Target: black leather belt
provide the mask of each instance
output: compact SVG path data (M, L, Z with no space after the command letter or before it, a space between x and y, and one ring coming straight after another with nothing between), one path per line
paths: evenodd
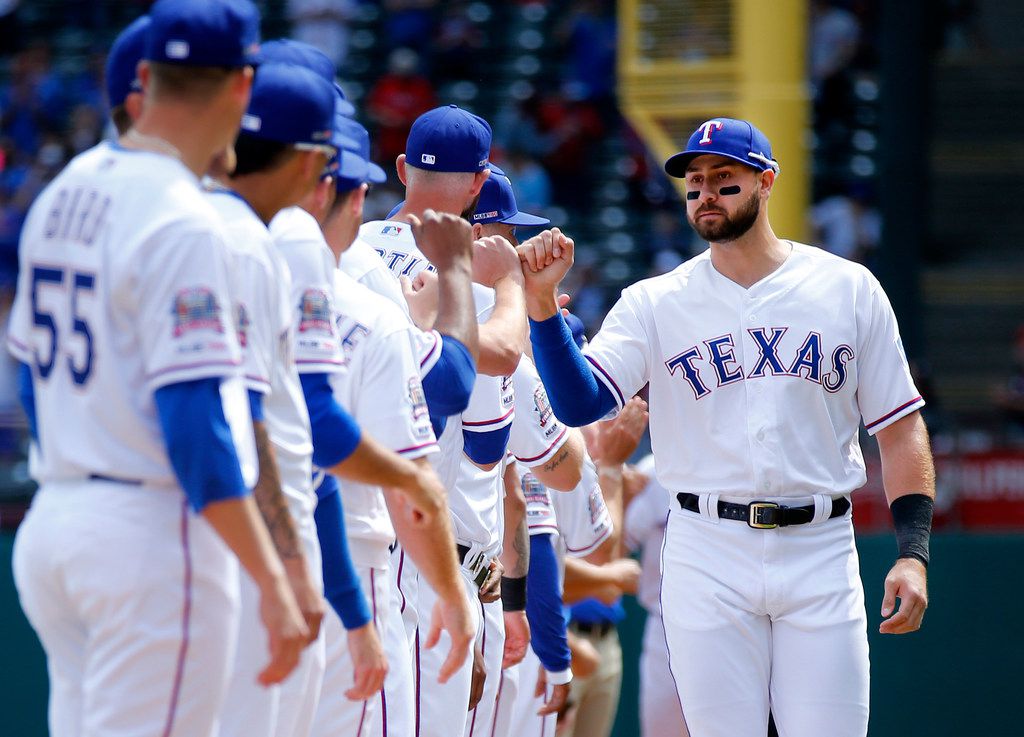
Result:
M478 554L478 559L474 560L466 560L470 552L470 547L461 544L457 544L458 559L462 566L472 573L475 567L479 566L476 572L473 579L474 584L479 588L484 584L489 572L489 562L482 552Z
M771 529L809 523L814 519L815 505L792 507L786 507L773 502L755 501L745 504L718 501L718 518L745 522L753 529ZM699 495L681 491L676 496L682 509L693 512L700 513ZM850 508L850 502L847 497L841 496L833 499L832 508L829 519L843 516Z
M582 622L573 620L570 624L574 630L582 634L593 634L599 637L603 637L613 630L616 626L614 622L607 621L595 622Z

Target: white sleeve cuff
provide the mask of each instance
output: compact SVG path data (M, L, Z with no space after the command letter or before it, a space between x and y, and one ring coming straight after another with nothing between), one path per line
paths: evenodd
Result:
M552 685L563 685L571 682L573 676L571 667L557 672L546 671L547 682Z

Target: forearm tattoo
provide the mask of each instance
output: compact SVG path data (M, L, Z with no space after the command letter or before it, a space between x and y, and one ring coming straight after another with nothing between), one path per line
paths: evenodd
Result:
M265 423L261 422L253 422L259 468L259 476L253 495L279 556L284 560L299 557L302 552L295 525L283 494L279 472Z

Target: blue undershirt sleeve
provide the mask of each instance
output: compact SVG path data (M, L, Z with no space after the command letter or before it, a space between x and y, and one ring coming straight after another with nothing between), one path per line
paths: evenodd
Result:
M562 596L559 587L559 569L551 534L535 534L530 537L530 563L527 578L526 612L531 632L531 644L539 660L548 672L559 672L568 669L571 663L571 656L567 641L566 624L562 610Z
M38 437L34 397L34 388L31 368L27 364L19 363L18 382L18 393L19 399L26 416L31 437L38 442Z
M459 340L442 334L442 347L439 359L423 379L423 387L431 417L445 417L461 413L468 407L476 376L476 366L468 349Z
M259 392L249 389L248 392L248 396L251 414L253 422L262 422L264 419L263 404L263 395Z
M338 615L347 630L357 629L370 621L371 615L361 584L352 562L346 535L342 502L337 480L327 474L317 491L318 501L314 516L322 557L322 573L324 585L324 597Z
M608 388L594 376L592 369L575 343L570 330L560 312L554 316L541 322L530 320L530 335L536 367L546 390L555 416L566 425L578 427L598 421L617 407L615 399Z
M490 465L501 461L505 454L511 430L511 423L500 429L487 432L470 432L463 429L464 449L467 456L475 463L482 466Z
M299 375L311 423L313 448L313 463L322 468L331 468L349 457L361 441L361 430L351 415L335 399L327 373L305 373Z
M198 513L210 502L242 497L249 493L242 476L236 449L223 410L219 378L207 378L167 385L155 390L155 401L170 462L193 510Z

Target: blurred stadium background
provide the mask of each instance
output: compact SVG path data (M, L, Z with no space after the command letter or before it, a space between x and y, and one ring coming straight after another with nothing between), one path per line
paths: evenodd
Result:
M1024 220L1015 208L1024 198L1024 10L1018 0L493 0L261 0L264 39L290 35L318 45L337 61L344 87L374 135L376 160L389 169L415 116L439 103L455 102L489 118L496 134L493 158L511 175L522 210L543 212L581 244L571 286L575 308L592 332L624 284L670 269L704 248L687 225L678 194L660 166L700 121L720 114L753 118L770 137L784 172L771 208L777 232L868 264L886 286L901 322L906 346L925 396L940 474L931 601L924 632L896 641L873 636L873 735L1021 734L1015 708L1024 654L1017 626L1024 599L1017 562L1024 558ZM13 294L20 226L35 195L71 157L110 134L101 84L105 52L120 29L149 6L147 0L0 0L0 314L4 330ZM13 534L33 488L27 476L24 420L17 405L14 365L4 353L0 371L0 736L45 735L46 675L41 652L17 605L8 561ZM876 459L870 484L854 500L870 620L876 626L881 582L894 551ZM626 672L616 735L636 735L636 664L643 612L633 605L621 631ZM372 191L366 217L382 217L403 195L393 181Z

